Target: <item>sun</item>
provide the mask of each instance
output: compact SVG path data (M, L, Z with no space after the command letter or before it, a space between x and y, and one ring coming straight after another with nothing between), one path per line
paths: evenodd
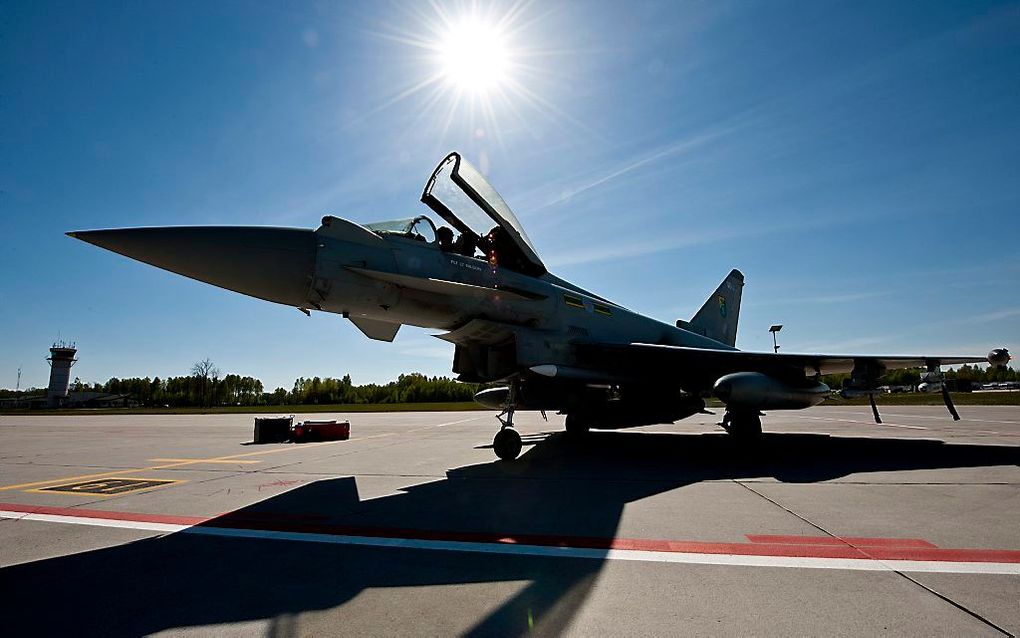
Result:
M482 95L503 85L507 79L510 63L510 52L507 46L505 35L497 28L478 19L464 19L449 26L446 32L442 35L438 44L439 63L444 80L456 89L464 92Z
M424 130L437 140L445 140L450 135L470 135L477 145L504 144L504 135L524 131L538 137L546 120L581 125L554 105L549 99L569 76L563 72L571 67L556 56L575 56L570 50L543 45L539 25L560 10L538 6L533 0L510 0L500 3L483 3L479 0L428 0L406 4L406 14L387 22L385 30L368 33L379 40L400 47L400 56L406 65L407 81L394 81L380 101L350 120L348 126L356 125L398 105L413 106L410 112L415 130Z

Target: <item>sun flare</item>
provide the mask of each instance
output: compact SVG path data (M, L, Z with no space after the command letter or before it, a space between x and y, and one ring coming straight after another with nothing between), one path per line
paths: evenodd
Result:
M371 34L380 39L400 46L409 72L407 82L393 85L389 95L378 104L353 119L359 122L400 104L413 105L414 127L430 131L432 138L444 140L453 135L462 140L466 134L479 145L504 144L504 133L525 131L539 137L541 126L548 121L576 123L553 105L548 95L559 87L568 65L557 63L557 56L569 55L569 51L543 46L537 25L554 13L555 9L540 9L530 0L512 0L497 7L474 0L429 1L420 3L408 3L406 15L394 20L386 30Z
M458 89L469 93L482 94L500 86L506 80L509 64L509 54L504 35L496 28L479 20L464 20L450 26L439 43L439 61L444 79Z

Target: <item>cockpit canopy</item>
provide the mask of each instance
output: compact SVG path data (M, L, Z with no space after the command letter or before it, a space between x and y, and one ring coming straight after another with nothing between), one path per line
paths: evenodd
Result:
M421 200L446 221L462 233L471 233L477 237L483 237L493 231L493 223L505 235L517 254L514 260L519 269L533 275L538 275L546 272L546 268L513 212L497 192L476 169L456 152L451 152L436 168L425 187Z
M368 229L381 235L398 235L416 239L420 239L430 243L436 240L436 227L429 217L423 215L418 217L370 223L363 226Z

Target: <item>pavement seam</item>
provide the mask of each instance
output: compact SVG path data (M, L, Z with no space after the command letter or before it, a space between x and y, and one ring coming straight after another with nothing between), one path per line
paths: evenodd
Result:
M948 603L1004 635L1012 638L1016 638L1014 634L996 624L983 616L960 603L922 583L909 575L898 570L892 570L897 574L924 590Z
M896 574L961 611L969 615L993 629L1011 638L1015 638L1015 635L997 625L971 609L921 583L900 570L890 567L889 571ZM846 544L863 553L873 560L880 562L887 562L871 557L868 553L866 548L861 548L841 537L829 531L820 525L786 507L775 500L738 480L734 479L733 481L756 495L823 533Z

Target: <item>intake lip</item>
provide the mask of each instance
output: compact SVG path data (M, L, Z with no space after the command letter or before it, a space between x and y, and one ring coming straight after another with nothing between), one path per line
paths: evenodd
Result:
M148 264L200 281L257 298L291 306L306 306L310 281L315 269L316 239L314 230L289 228L230 226L182 226L94 230L67 232L69 236Z

